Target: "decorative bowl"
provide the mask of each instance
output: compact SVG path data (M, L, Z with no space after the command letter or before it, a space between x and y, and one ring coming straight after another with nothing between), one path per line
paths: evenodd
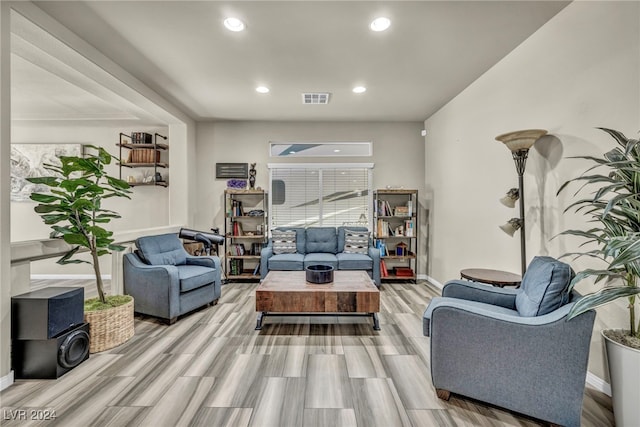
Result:
M329 265L311 265L306 267L306 281L313 284L325 284L333 282L334 272L334 268Z

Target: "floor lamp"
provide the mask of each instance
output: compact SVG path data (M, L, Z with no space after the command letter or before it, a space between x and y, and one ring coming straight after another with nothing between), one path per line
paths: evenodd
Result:
M520 229L521 251L521 266L522 276L524 276L526 269L525 220L524 197L523 177L529 150L538 139L547 133L547 130L535 129L524 130L511 132L500 135L495 138L498 141L503 142L512 153L518 177L518 186L519 205L520 213L519 218L511 218L508 223L500 227L504 231L513 236L516 230Z

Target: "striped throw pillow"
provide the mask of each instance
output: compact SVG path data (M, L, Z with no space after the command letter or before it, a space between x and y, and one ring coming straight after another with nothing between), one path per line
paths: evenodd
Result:
M272 230L272 241L273 253L274 255L283 254L289 254L297 252L296 247L296 232L294 231Z
M368 253L369 239L369 231L359 231L345 230L345 244L343 252L348 253L357 253L366 254Z

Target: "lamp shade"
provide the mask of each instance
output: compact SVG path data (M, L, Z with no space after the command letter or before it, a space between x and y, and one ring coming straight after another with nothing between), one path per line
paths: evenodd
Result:
M529 129L527 130L521 130L498 135L495 139L505 144L509 150L513 152L521 150L529 150L535 141L547 133L547 130L537 129Z
M522 227L522 219L516 218L511 218L507 223L500 226L498 227L507 234L512 237L516 231Z
M506 195L498 200L505 206L510 208L514 208L516 202L519 198L519 189L515 188L511 188L506 194Z

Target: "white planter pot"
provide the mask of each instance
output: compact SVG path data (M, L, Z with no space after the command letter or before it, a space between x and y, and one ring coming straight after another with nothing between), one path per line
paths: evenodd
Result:
M602 334L604 338L612 391L612 397L616 426L621 427L637 427L640 419L640 351L620 344L610 339Z

